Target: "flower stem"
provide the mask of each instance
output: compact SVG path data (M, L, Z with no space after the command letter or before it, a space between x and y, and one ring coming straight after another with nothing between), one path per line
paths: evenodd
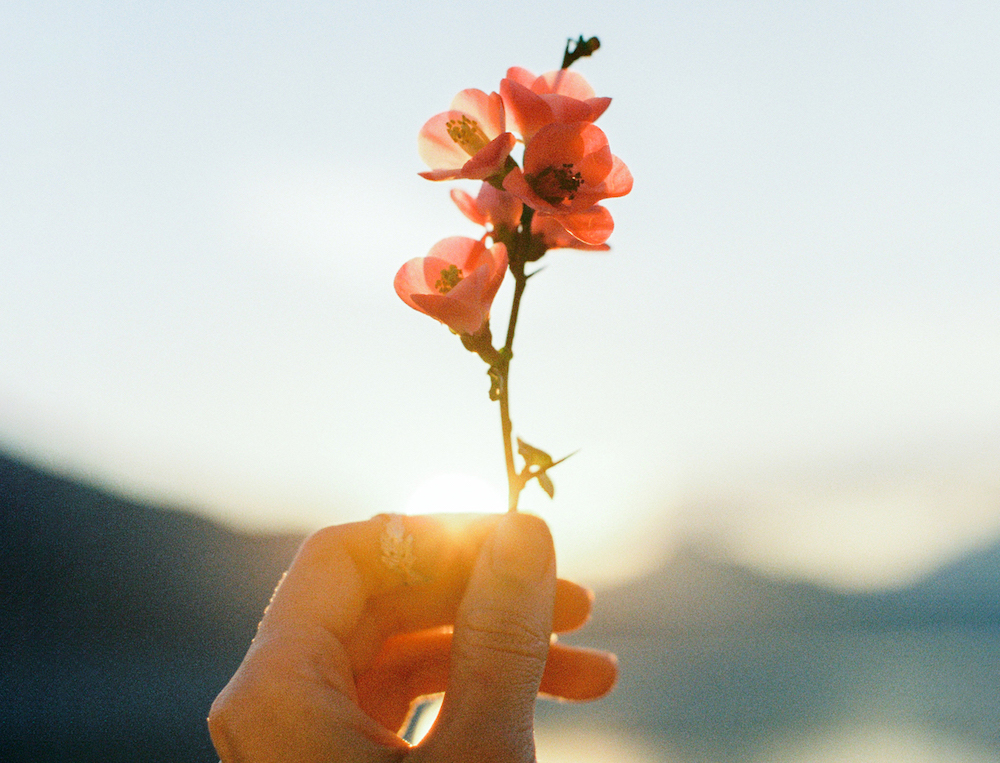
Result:
M509 365L513 355L511 351L521 296L524 290L527 279L524 273L524 262L511 262L511 267L515 280L515 289L505 347L502 353L502 367L500 371L500 382L499 396L501 423L508 480L509 496L508 511L517 511L519 495L524 483L516 469L513 456L512 427L509 402Z
M509 367L509 358L504 361L503 378L499 399L502 431L504 443L506 465L508 480L508 511L513 512L517 511L519 496L521 487L518 483L519 479L514 461L512 443L512 425L509 413L509 399L507 389L507 371Z
M512 349L521 300L528 278L525 272L525 266L532 242L531 225L534 209L526 205L523 209L518 232L508 253L509 267L515 281L515 286L505 343L497 370L499 381L498 397L500 405L501 426L504 443L505 458L508 480L508 510L516 513L520 494L526 482L523 476L517 472L513 452L512 422L510 416L509 393L509 368L513 353Z

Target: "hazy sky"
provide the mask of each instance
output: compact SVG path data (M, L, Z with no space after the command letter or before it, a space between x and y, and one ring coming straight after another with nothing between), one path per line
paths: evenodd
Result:
M690 533L778 569L854 584L893 580L1000 532L1000 7L994 2L673 2L644 4L509 2L502 9L447 3L36 2L5 2L0 17L0 444L51 465L247 526L304 529L403 508L421 485L442 474L464 474L500 495L504 477L498 418L482 365L444 327L404 306L391 287L396 268L448 235L479 235L448 201L449 185L420 180L416 131L465 87L495 90L509 65L541 72L557 67L567 36L599 34L603 48L576 68L614 102L599 123L636 178L633 195L607 203L617 222L610 254L553 252L525 295L511 379L515 431L556 455L581 450L554 473L556 501L531 488L526 505L551 520L564 570L592 583L646 564ZM509 289L496 301L495 326L505 326Z

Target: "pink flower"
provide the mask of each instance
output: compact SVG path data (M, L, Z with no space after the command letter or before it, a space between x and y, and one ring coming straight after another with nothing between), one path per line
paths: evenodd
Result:
M488 319L492 302L506 273L507 265L507 252L504 244L496 244L488 250L483 242L465 237L449 237L435 244L426 257L409 260L397 273L394 284L397 294L411 307L440 321L458 334L476 334Z
M508 70L506 78L501 81L501 94L506 108L526 143L530 142L539 129L554 122L594 122L611 104L611 98L597 98L589 83L578 73L567 69L557 70L537 77L525 69L514 67Z
M430 180L441 180L461 178L486 179L501 170L516 142L515 136L505 130L505 112L502 98L496 93L488 94L474 89L467 89L459 93L453 101L451 110L435 116L424 125L418 136L418 151L424 162L433 169L418 174Z
M484 182L476 198L461 189L453 189L450 194L452 199L462 213L474 223L485 226L490 226L494 229L501 228L516 229L519 224L523 206L521 201L505 191L500 190Z
M589 244L602 244L611 233L611 226L606 224L605 213L591 209L603 198L622 196L630 192L634 180L624 162L610 153L607 138L599 128L587 122L566 123L555 123L542 127L525 149L523 171L516 167L504 179L504 188L543 215L555 215L570 234Z

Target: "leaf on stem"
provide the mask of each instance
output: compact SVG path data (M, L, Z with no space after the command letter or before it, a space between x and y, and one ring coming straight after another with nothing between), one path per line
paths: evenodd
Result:
M543 471L553 465L554 461L550 455L544 451L528 444L519 438L517 438L518 450L519 455L524 459L528 467L537 466Z
M548 495L550 499L554 498L554 486L550 478L544 470L536 475L539 484Z
M575 452L554 461L549 454L542 450L526 443L517 437L518 452L525 461L525 467L522 473L523 484L533 478L537 480L542 489L552 498L554 497L554 486L546 471L575 454Z

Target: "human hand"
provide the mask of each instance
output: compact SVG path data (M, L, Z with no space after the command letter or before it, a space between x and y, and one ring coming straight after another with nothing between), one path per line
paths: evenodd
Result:
M330 527L308 537L276 591L240 668L213 704L209 720L212 739L224 763L355 763L395 762L420 763L530 763L535 760L533 726L534 704L538 693L574 700L594 699L608 692L616 679L615 659L609 654L551 643L549 634L578 628L590 615L590 593L575 584L556 579L551 535L542 520L522 513L484 516L448 515L403 517L405 536L412 536L413 561L410 570L383 562L381 547L389 521L384 514L366 522ZM445 691L437 722L422 742L412 748L393 731L402 727L414 698Z

